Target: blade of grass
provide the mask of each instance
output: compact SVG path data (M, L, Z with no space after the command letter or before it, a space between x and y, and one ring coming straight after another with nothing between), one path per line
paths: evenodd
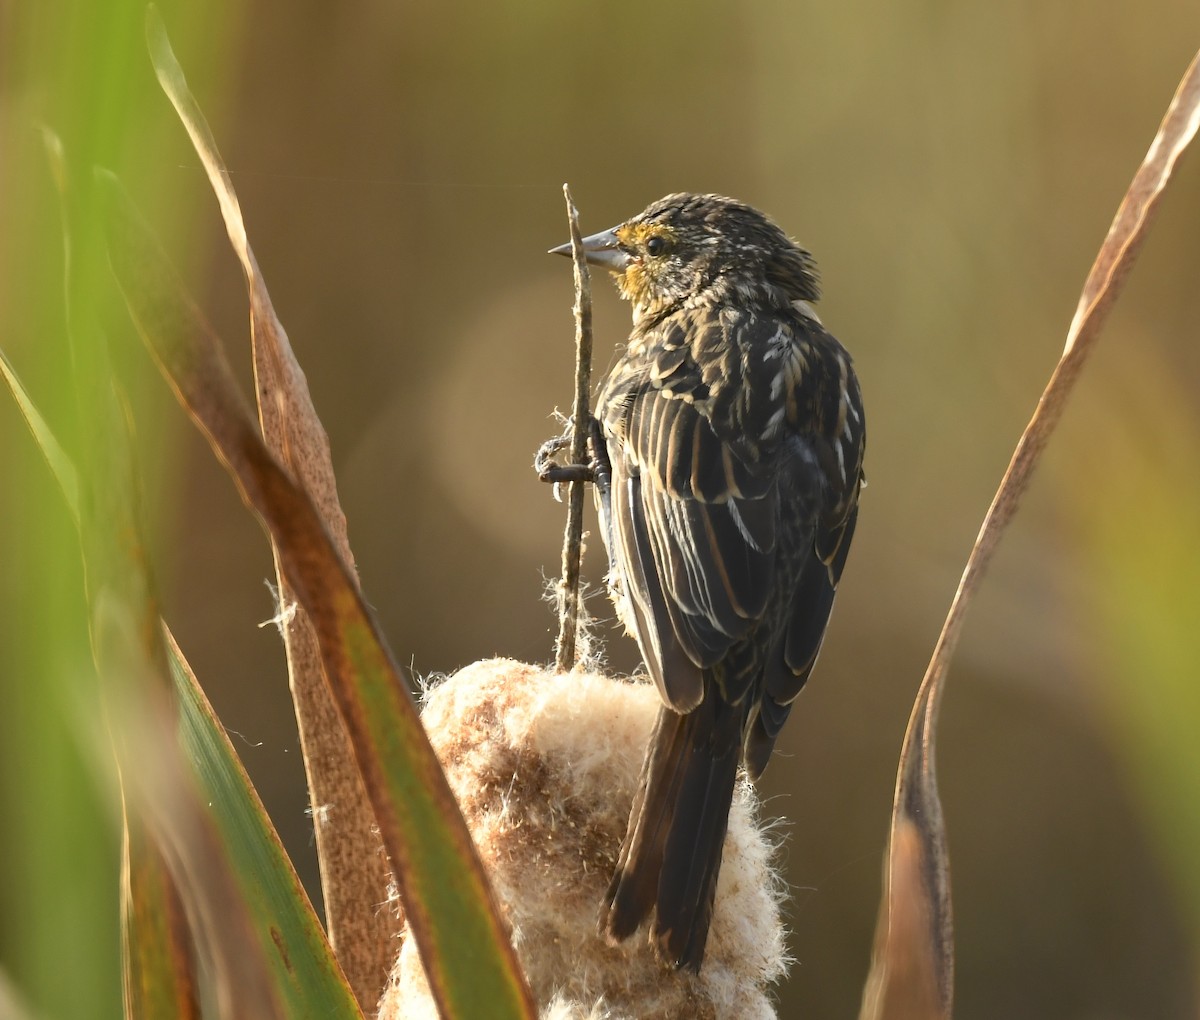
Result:
M110 258L134 322L180 400L229 471L246 504L259 515L276 542L284 573L314 623L329 683L350 737L397 879L406 913L441 1012L447 1017L533 1017L533 1002L468 830L425 733L401 673L309 496L265 447L215 335L174 274L154 238L111 175L102 179L110 202L107 220Z
M129 1020L153 1020L160 1017L196 1020L201 1016L194 964L191 935L180 897L166 864L153 841L139 822L130 818L123 805L123 828L121 895L124 1015Z
M55 469L77 479L76 505L93 655L101 680L104 734L95 733L99 757L115 755L121 792L129 808L127 880L122 904L126 1006L131 1015L157 1015L162 998L188 1009L195 1001L191 948L181 938L179 919L185 914L210 963L217 1001L226 1017L282 1018L261 944L257 943L225 856L174 738L175 710L157 618L157 599L142 541L143 530L128 408L115 377L97 314L104 259L103 238L98 229L98 191L89 173L81 187L70 179L62 146L50 132L44 133L62 212L67 331L72 383L82 423L80 458L84 472L62 459ZM173 942L165 953L141 943L142 938L156 939L165 931ZM34 437L60 450L43 422Z
M39 450L45 459L62 492L72 518L78 526L80 514L78 474L61 446L29 396L7 356L0 349L0 373L9 387L10 391L22 414Z
M227 735L170 632L164 626L164 638L180 709L180 734L183 747L199 779L235 871L259 938L275 946L278 952L271 957L287 1016L363 1017L362 1012L288 856Z
M363 1016L318 920L270 821L226 735L169 632L163 634L179 704L182 744L202 784L204 798L220 831L260 943L269 947L279 995L291 1017L315 1010L322 1016L357 1017ZM122 882L123 937L127 963L124 984L127 1017L190 1017L199 1015L186 921L174 883L155 843L137 817L125 813ZM35 437L59 479L76 479L76 472L1 352L0 366Z
M387 899L390 871L379 840L377 822L324 673L316 637L306 611L299 607L281 565L278 546L272 541L279 587L280 623L309 789L328 931L361 1004L372 1006L381 996L402 922L397 910L379 908ZM269 450L308 491L353 582L358 583L337 490L328 438L314 408L305 378L274 308L248 238L238 198L209 126L186 81L155 7L147 8L146 40L157 77L187 132L211 182L233 249L242 265L250 301L252 346L260 427ZM335 813L321 808L336 803Z
M123 991L127 1018L192 1017L200 1015L191 952L191 940L178 888L161 853L158 840L147 831L142 816L124 811L121 888L122 944L124 964ZM78 499L78 474L22 385L7 358L0 351L0 367L38 445L59 482L77 525L81 527ZM267 879L261 875L243 884L250 885ZM356 1011L333 1015L353 1016Z
M166 685L170 682L159 657L163 646L148 646L138 607L129 604L123 593L107 586L91 590L92 629L96 658L106 682L106 717L120 772L122 792L135 825L144 820L149 846L162 855L179 891L193 933L209 966L215 1000L222 1018L285 1018L277 982L268 960L279 951L259 940L226 852L198 786L181 754L177 736L176 709ZM126 983L138 981L137 966L155 957L144 946L134 946L126 964ZM144 861L135 842L130 851ZM153 933L150 925L138 932L139 936ZM159 974L155 980L160 986L167 980Z
M125 1016L131 1018L177 1016L184 1020L199 1015L191 955L191 941L177 891L160 854L136 821L132 827L127 813L123 812L122 871L121 881L122 953L125 962L123 986ZM37 445L58 483L76 526L80 525L78 473L21 383L7 356L0 350L0 369Z
M971 601L980 584L1001 537L1015 513L1041 455L1062 414L1073 387L1148 232L1157 205L1177 161L1200 127L1200 57L1198 53L1185 73L1146 156L1131 182L1084 284L1061 357L1018 444L981 527L917 695L902 748L885 867L885 885L872 967L860 1016L863 1020L915 1016L949 1018L953 999L953 931L948 860L935 765L936 725L946 676ZM919 941L914 943L911 918L921 918ZM937 990L930 1009L923 1006L929 988Z

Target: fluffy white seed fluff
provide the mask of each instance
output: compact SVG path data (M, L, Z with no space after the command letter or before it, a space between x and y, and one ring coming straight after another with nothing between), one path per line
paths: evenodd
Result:
M740 782L733 802L712 927L701 975L671 971L658 962L642 934L614 948L596 932L599 906L615 864L645 748L660 701L653 686L582 672L558 674L507 659L475 663L427 691L422 715L503 907L544 1020L617 1020L687 1016L691 1020L765 1020L776 1017L768 989L785 975L788 964L779 909L785 886L773 868L774 846L750 784ZM405 937L379 1012L381 1020L432 1020L437 1016L412 938Z

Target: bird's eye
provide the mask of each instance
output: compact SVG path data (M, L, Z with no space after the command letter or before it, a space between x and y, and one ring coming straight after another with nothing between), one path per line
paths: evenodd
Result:
M650 256L655 257L663 254L667 249L668 245L666 240L661 236L656 235L650 237L646 243L646 251Z

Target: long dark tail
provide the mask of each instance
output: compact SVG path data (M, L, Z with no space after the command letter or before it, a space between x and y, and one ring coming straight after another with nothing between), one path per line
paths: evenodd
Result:
M701 705L684 716L664 706L660 711L646 754L628 828L601 920L602 931L613 941L629 937L652 912L656 913L651 934L661 957L672 966L699 972L709 930L740 751L741 713L710 690Z

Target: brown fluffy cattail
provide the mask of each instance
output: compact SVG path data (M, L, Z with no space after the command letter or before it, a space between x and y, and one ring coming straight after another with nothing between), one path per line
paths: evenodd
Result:
M750 784L739 780L731 814L713 921L702 975L672 971L661 963L643 937L612 946L597 931L598 908L617 859L649 734L661 704L654 687L583 672L557 674L506 659L474 664L428 690L422 715L511 925L515 943L544 1017L556 1020L617 1020L621 1018L774 1018L768 987L784 975L788 964L780 915L784 884L773 869L774 843L758 819L758 803ZM432 1020L437 1016L414 945L405 938L380 1010L380 1020Z

